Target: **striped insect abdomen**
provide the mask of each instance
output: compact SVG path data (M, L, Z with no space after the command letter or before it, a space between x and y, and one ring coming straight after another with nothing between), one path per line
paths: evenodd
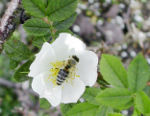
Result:
M58 74L57 79L56 81L57 85L61 85L66 79L67 77L69 72L67 70L61 69L60 70Z

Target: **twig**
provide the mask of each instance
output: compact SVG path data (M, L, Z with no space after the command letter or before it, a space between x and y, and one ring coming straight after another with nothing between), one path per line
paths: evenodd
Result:
M34 92L32 91L34 90L29 89L25 90L22 88L22 84L18 83L20 84L16 83L14 83L9 81L2 78L0 78L0 85L6 87L10 88L19 89L23 91L27 91L26 92L35 96L36 96L38 95Z
M21 83L17 84L9 81L2 78L0 78L0 86L6 87L8 88L12 88L14 92L18 97L18 101L21 103L22 109L14 108L14 112L17 112L23 115L24 116L29 116L29 112L32 108L32 111L36 113L39 109L39 104L34 104L32 100L30 98L31 93L32 95L37 96L37 94L30 89L23 89L22 85Z
M131 30L130 22L131 8L131 2L130 4L131 1L128 2L130 3L124 3L126 6L126 12L123 13L123 16L124 22L127 26L128 32L132 31Z
M0 84L1 86L5 86L9 88L20 88L20 85L18 84L13 83L4 79L0 78Z
M0 22L0 51L1 53L2 49L4 43L14 31L19 24L21 23L21 19L20 18L24 11L22 7L21 6L21 0L11 0L6 11L5 12Z

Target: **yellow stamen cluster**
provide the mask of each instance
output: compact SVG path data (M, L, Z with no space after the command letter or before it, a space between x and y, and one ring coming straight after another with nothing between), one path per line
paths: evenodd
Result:
M50 70L51 74L49 76L50 81L55 85L56 85L56 82L57 76L61 67L62 69L65 65L65 62L63 61L57 61L55 62L50 63L50 64L52 68Z
M50 64L52 68L50 70L51 74L49 75L48 80L49 78L51 82L55 85L57 85L56 82L58 74L60 69L62 69L67 65L67 61L57 61L50 63ZM69 76L68 74L69 79L66 80L66 82L70 82L71 80L71 83L74 78L75 80L75 77L79 77L79 75L76 75L76 69L77 71L76 67L72 67L69 71Z

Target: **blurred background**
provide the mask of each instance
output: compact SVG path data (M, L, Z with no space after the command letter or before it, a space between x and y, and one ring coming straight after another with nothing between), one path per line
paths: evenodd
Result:
M78 15L76 20L72 27L70 28L73 33L78 34L87 45L89 49L97 53L100 59L101 53L106 53L115 55L119 56L122 60L125 67L127 67L129 63L139 52L143 53L149 64L150 64L150 0L80 0L76 12ZM15 83L13 79L11 79L13 72L14 68L10 64L14 63L9 60L4 51L0 56L0 116L61 116L60 107L55 108L51 107L46 110L39 101L37 96L30 88L30 80L23 83ZM32 38L26 35L21 24L15 32L14 36L20 39L21 37L21 41L27 44L33 43L36 47L36 44ZM7 7L8 0L0 0L0 17L2 16ZM129 116L133 110L129 111L123 111L123 113ZM145 90L150 92L150 88L148 86Z

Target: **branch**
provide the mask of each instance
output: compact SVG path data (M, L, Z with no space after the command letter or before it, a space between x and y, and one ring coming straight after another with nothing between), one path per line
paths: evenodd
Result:
M3 86L10 88L20 88L20 85L17 85L4 79L0 78L0 85Z
M21 5L21 0L11 0L6 11L5 12L0 22L0 54L1 52L2 51L4 42L5 42L15 30L19 24L24 23L24 21L28 19L30 17L26 17L24 11L24 10ZM23 18L25 19L22 19Z
M22 88L22 84L17 84L4 79L0 77L0 85L6 87L10 88L19 89L23 91L27 91L26 92L35 96L37 96L37 95L33 90L29 89L25 90Z
M1 7L0 10L1 8L0 15L0 19L2 17L5 11L3 11L7 8L7 4L9 0L0 0Z
M23 116L27 116L29 115L29 111L31 111L37 113L35 112L39 111L39 106L38 101L36 104L31 100L30 95L37 96L39 96L31 89L25 89L23 88L21 83L18 84L16 83L11 82L0 77L0 87L4 86L2 87L4 87L13 89L14 93L18 96L17 99L20 103L21 105L21 107L22 109L16 107L13 109L14 111L19 113L20 115L22 114Z

